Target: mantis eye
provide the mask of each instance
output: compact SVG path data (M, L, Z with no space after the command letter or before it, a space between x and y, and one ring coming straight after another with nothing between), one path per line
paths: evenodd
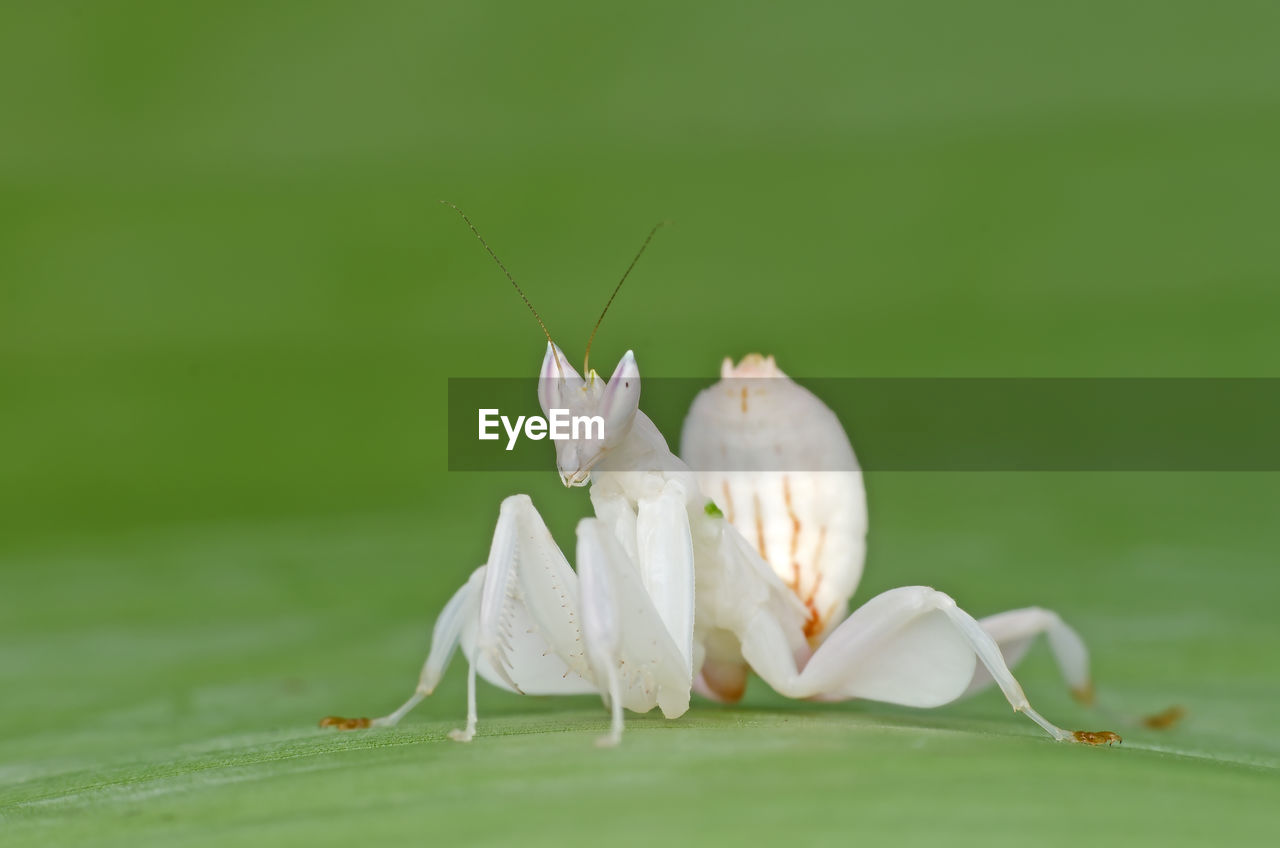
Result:
M579 394L583 381L563 352L553 343L549 342L541 369L538 390L539 402L545 414L550 415L550 410L557 408L570 408L577 399L575 393Z
M613 436L624 433L628 428L638 408L641 388L640 373L632 351L628 351L620 361L608 382L601 400L600 411L605 421L605 432Z

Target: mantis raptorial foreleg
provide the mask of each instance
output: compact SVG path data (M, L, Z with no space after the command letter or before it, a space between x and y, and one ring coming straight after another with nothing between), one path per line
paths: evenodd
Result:
M622 707L643 713L656 705L671 717L687 710L692 680L689 657L678 646L691 640L693 573L687 518L670 513L671 499L660 494L627 521L622 517L626 502L608 502L614 522L585 518L578 527L579 574L572 570L527 495L504 499L487 561L450 600L434 627L432 647L415 692L399 709L377 720L327 718L323 724L344 729L394 725L434 690L459 644L469 660L467 724L449 735L457 741L470 741L477 727L476 676L514 692L539 695L601 693L612 708L611 731L603 741L615 745L622 733ZM627 526L644 529L639 540L632 534L630 548L643 552L644 574L614 532ZM648 594L645 577L660 589L662 612ZM678 623L678 636L668 630L668 620ZM671 554L688 549L686 557Z
M645 588L640 572L604 522L587 518L578 524L578 561L583 600L583 621L591 667L597 671L597 682L611 710L610 734L598 741L605 746L619 743L623 728L622 708L643 712L657 705L667 717L677 717L687 710L693 681L689 666ZM691 591L687 595L689 604L693 603Z

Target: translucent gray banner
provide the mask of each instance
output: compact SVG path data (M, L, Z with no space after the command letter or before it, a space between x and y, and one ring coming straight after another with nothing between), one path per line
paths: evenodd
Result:
M1280 471L1280 378L796 378L799 383L836 413L853 445L862 469L871 471ZM531 378L451 378L448 382L448 469L455 471L555 471L554 442L529 437L523 425L515 440L493 414L489 415L493 439L479 439L480 410L495 410L512 425L519 417L544 416L537 399L538 380ZM683 422L697 393L715 384L718 392L750 394L761 380L701 380L678 378L643 378L640 409L653 420L677 454ZM771 461L767 451L751 457L750 467L705 468L699 470L831 471L817 450L803 468ZM778 438L788 438L791 423L813 413L809 406L797 403L794 409L769 410ZM749 425L749 403L741 421L727 420L723 427ZM743 465L738 459L723 464Z

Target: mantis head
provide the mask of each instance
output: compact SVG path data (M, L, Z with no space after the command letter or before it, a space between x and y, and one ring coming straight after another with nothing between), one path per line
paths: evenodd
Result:
M549 341L539 377L538 396L543 412L549 421L563 420L570 437L555 440L558 470L565 487L585 486L590 480L591 471L609 451L621 444L629 432L638 408L641 387L639 370L632 351L627 351L607 382L591 369L584 378L575 371L559 347Z
M538 313L521 288L464 212L451 202L440 201L457 212L507 278L531 312L549 342L539 381L539 400L552 431L552 439L556 445L558 470L566 487L584 486L589 482L592 468L625 439L637 413L640 391L640 377L633 353L629 351L623 356L609 380L603 381L589 365L591 346L600 324L621 287L663 222L653 227L607 301L588 340L584 354L585 379L572 368L562 350L556 345ZM569 438L558 437L557 418L569 427Z

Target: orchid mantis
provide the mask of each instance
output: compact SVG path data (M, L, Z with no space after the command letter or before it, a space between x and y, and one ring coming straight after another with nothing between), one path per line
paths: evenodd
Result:
M536 392L542 409L604 418L604 433L555 443L558 472L566 488L589 485L594 515L578 522L574 569L556 543L529 497L515 494L502 502L487 559L449 600L434 626L431 648L414 692L400 708L376 720L327 718L321 724L344 729L393 726L435 689L459 646L468 662L466 724L451 737L470 741L478 729L476 680L525 694L599 694L611 712L610 728L599 744L616 745L624 733L624 709L642 713L658 708L670 720L686 713L693 691L724 702L741 698L749 669L786 697L823 700L866 699L916 707L938 707L994 681L1009 702L1056 740L1106 745L1120 740L1113 732L1066 731L1035 712L1009 668L1038 634L1045 633L1066 681L1082 700L1091 692L1086 648L1077 634L1052 613L1035 607L977 621L943 593L924 586L903 587L880 594L844 617L863 566L867 520L862 480L848 439L832 411L780 371L771 359L749 355L738 367L726 360L721 382L701 394L692 407L683 432L684 459L674 454L654 423L640 410L641 376L636 357L628 350L606 381L586 364L579 375L549 334ZM826 471L752 472L752 452L766 449L796 461L794 468Z

